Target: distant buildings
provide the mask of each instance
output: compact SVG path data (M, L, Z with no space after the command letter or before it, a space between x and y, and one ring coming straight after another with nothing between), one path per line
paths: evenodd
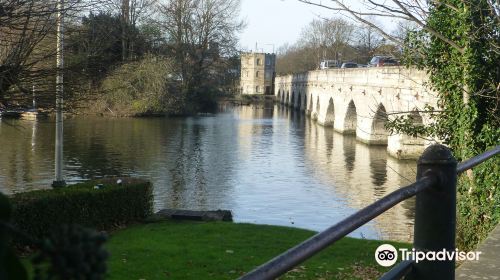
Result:
M260 53L256 53L252 52L250 53L241 53L241 67L240 90L242 94L261 94L272 95L274 92L274 85L276 54Z

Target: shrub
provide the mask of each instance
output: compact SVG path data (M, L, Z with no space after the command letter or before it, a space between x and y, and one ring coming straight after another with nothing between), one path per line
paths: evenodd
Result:
M124 64L112 72L103 80L101 89L102 93L101 99L105 101L107 108L120 115L136 115L158 113L178 113L182 106L182 98L175 86L178 78L173 69L172 62L167 59L162 57L147 56L141 60Z
M42 190L16 194L10 197L12 208L12 224L17 228L30 236L38 238L46 235L55 227L64 224L79 224L86 227L90 227L100 230L110 230L114 228L143 220L152 213L152 186L150 182L128 179L121 186L109 181L89 182L73 185L65 188ZM93 187L98 183L102 183L103 188L97 189Z

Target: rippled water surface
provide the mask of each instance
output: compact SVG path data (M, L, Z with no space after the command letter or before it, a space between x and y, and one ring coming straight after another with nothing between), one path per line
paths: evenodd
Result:
M397 188L408 184L415 179L415 162L397 160L388 156L384 146L368 146L356 141L355 137L338 134L331 129L320 126L302 114L276 105L224 108L217 115L186 118L121 118L115 119L80 117L64 120L64 177L69 182L76 182L92 178L112 175L121 176L138 176L152 180L155 190L155 209L174 208L203 210L232 209L236 221L301 227L316 230L324 229ZM54 137L54 121L49 119L44 121L2 120L0 124L0 190L9 193L49 187L53 179ZM413 228L414 201L409 199L350 235L357 237L411 241Z

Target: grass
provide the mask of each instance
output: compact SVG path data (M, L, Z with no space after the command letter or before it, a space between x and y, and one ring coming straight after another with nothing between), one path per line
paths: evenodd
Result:
M107 248L111 254L108 264L108 279L235 279L287 249L311 236L314 232L300 229L274 226L212 222L169 221L151 224L137 225L113 233L107 244ZM374 259L374 251L380 244L390 243L397 247L409 247L409 244L348 238L344 238L281 278L286 279L374 279L388 269L377 265Z

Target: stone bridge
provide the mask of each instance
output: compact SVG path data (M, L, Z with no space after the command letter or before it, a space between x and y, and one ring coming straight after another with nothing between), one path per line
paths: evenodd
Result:
M402 159L418 158L425 147L435 141L431 139L417 138L402 134L391 134L385 128L385 123L396 115L409 114L414 124L431 125L431 120L424 114L419 113L427 104L436 107L438 97L426 87L427 77L425 72L414 69L408 69L401 67L378 67L372 68L338 69L320 70L297 74L276 77L275 84L275 98L281 103L304 112L319 124L333 127L336 131L346 134L355 134L358 140L368 144L379 145L387 145L387 150L390 155Z

